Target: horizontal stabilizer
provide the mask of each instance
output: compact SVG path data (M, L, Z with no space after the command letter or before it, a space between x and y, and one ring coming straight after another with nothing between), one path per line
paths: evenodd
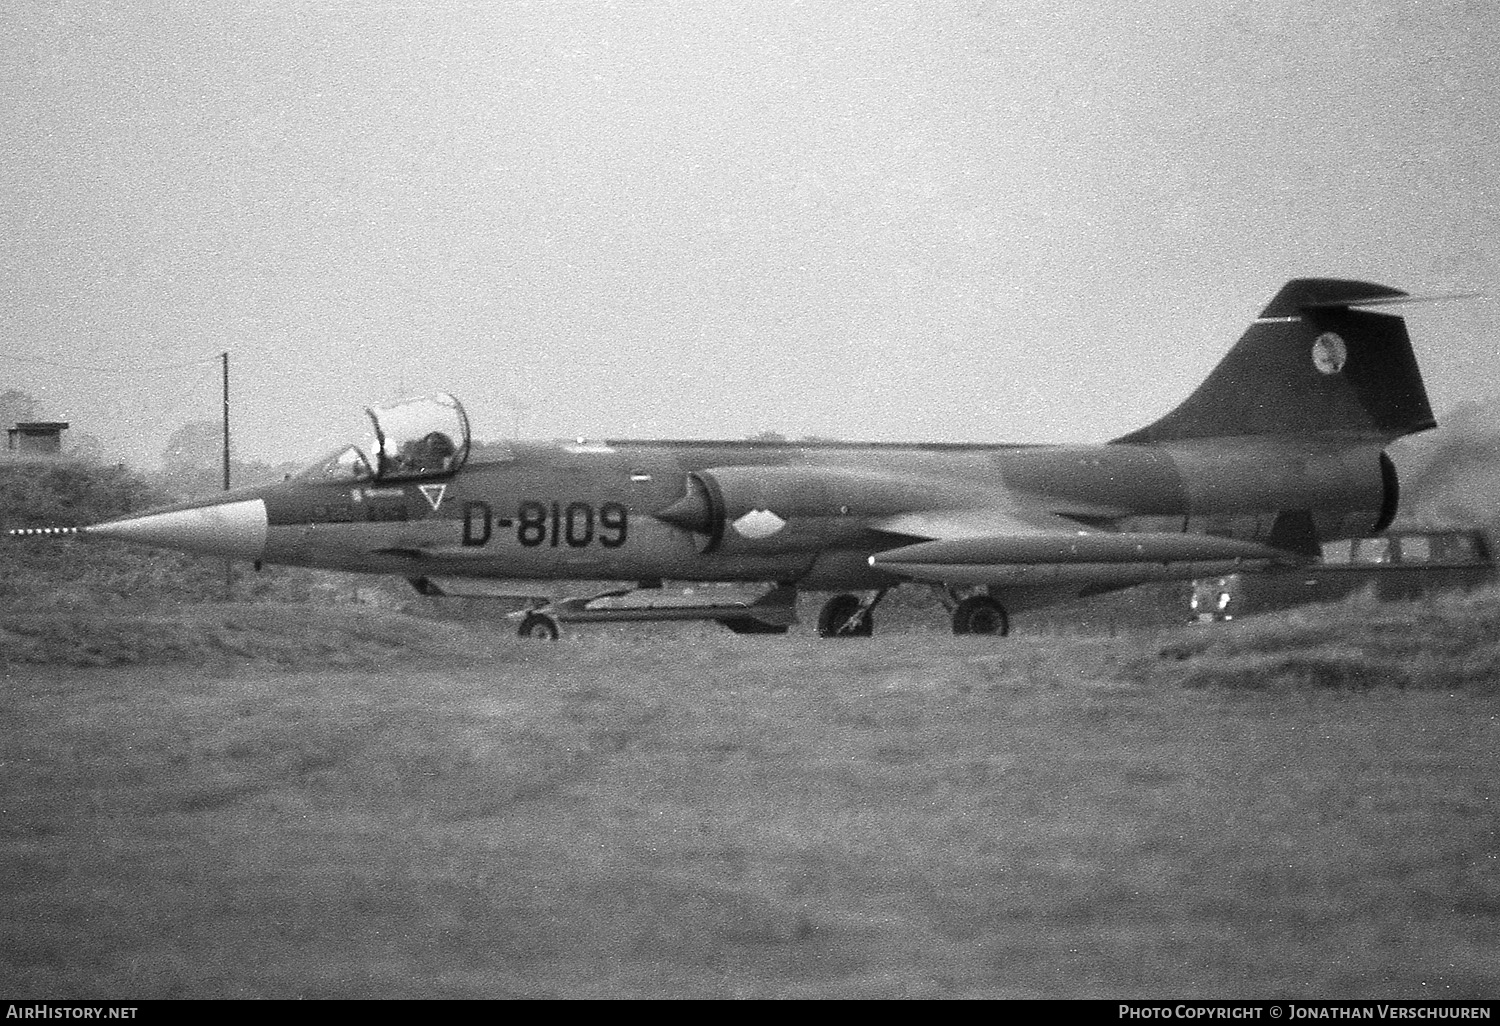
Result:
M1478 299L1486 298L1484 294L1474 292L1421 295L1402 294L1350 298L1341 300L1318 300L1300 303L1300 308L1305 310L1328 309L1355 307L1363 308L1377 306L1398 305Z

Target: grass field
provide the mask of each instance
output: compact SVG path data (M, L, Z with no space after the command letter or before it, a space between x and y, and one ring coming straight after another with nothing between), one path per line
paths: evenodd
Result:
M1350 604L1213 628L985 640L914 628L860 641L748 637L693 630L599 631L547 646L395 614L312 607L200 606L174 612L10 615L0 645L5 664L0 720L0 991L11 997L1268 997L1495 997L1500 984L1500 840L1494 799L1500 720L1500 595L1395 606Z

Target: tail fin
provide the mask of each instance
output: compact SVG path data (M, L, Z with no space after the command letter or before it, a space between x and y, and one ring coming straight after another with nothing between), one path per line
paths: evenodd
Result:
M1371 283L1332 279L1294 279L1282 288L1205 381L1180 405L1155 423L1115 440L1120 443L1150 443L1176 439L1252 435L1325 433L1368 438L1382 442L1436 426L1402 317L1360 311L1353 307L1397 303L1409 298L1406 293Z

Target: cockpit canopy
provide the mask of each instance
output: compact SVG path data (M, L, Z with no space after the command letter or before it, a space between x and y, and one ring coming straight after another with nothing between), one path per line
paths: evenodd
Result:
M365 409L369 424L365 437L343 444L298 474L298 479L323 482L366 481L400 481L446 476L458 471L468 458L471 440L468 419L459 400L447 393L401 400Z
M457 399L445 392L432 396L402 400L366 409L374 425L379 445L376 477L381 480L392 480L443 476L456 472L467 459L470 447L470 430L465 412Z

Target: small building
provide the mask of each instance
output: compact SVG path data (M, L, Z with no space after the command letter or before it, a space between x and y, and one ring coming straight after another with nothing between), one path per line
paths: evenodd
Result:
M15 426L8 429L7 450L13 452L55 455L61 453L62 432L70 427L68 422L17 422Z

